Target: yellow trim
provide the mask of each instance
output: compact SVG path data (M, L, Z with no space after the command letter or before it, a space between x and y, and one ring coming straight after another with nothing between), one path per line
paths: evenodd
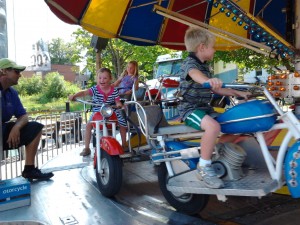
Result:
M285 130L284 128L283 131L282 129L273 141L270 146L274 146L274 147L282 145L281 144L283 139L287 132L286 128ZM293 137L292 139L289 143L288 145L289 147L293 145L291 144L294 144L295 140Z
M139 138L137 134L135 135L134 136L130 138L130 143L132 148L138 147L140 143L140 147L146 145L147 143L146 137L142 134L141 135L141 139L139 144Z
M103 0L101 1L91 1L91 2L82 19L81 22L82 27L93 33L98 36L101 36L105 38L111 38L116 37L121 22L126 10L130 0Z
M289 43L285 40L278 34L272 30L258 18L255 17L251 14L247 12L246 11L247 16L255 22L261 27L269 33L278 40L289 48L294 49L294 47Z
M279 189L273 193L279 194L290 195L290 193L287 186L284 186L280 189Z
M164 8L157 5L155 5L154 8L155 12L160 15L187 25L190 26L196 26L202 29L208 30L213 33L216 37L220 37L233 43L236 45L242 46L244 47L265 55L269 56L271 49L271 48L265 45L253 41L249 39L245 38L239 36L223 30L219 28L214 27L197 20L191 18L180 14L169 10ZM218 46L215 47L218 49Z
M243 38L247 38L247 30L243 29L243 25L241 26L237 25L238 19L236 23L231 20L232 15L228 18L225 13L221 13L219 10L220 7L216 8L212 7L211 13L211 17L209 21L209 25L213 26L232 33L233 34L243 37ZM227 50L236 48L240 48L242 46L236 46L238 45L233 46L231 45L233 44L228 41L227 41L222 38L216 38L217 45L219 50L219 46L222 46L220 50ZM250 1L239 1L237 4L242 8L248 10L249 10L249 7Z

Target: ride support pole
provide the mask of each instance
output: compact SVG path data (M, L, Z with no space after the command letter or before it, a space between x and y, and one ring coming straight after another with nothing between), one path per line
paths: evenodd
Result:
M1 172L2 164L3 148L3 143L2 128L2 92L0 92L0 126L1 124L0 133L0 180L2 180L2 170Z

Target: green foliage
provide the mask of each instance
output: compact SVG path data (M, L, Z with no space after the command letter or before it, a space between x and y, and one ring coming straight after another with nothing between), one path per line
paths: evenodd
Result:
M42 112L47 113L45 112L52 111L65 111L66 105L66 100L63 98L55 100L57 101L52 102L40 103L40 95L30 95L32 96L27 95L25 96L20 96L22 103L26 109L27 112L31 114L29 115L38 114L42 114Z
M88 86L92 86L95 82L96 66L96 53L92 47L90 45L92 34L87 31L82 29L83 28L80 28L73 32L72 36L74 37L74 42L70 43L70 44L74 50L75 49L74 53L71 57L71 60L73 64L79 64L84 65L84 70L81 72L85 73L88 69L89 72L91 72L91 76L88 82Z
M153 75L153 66L156 60L157 56L165 54L172 54L173 50L167 49L160 46L138 46L132 45L119 39L109 39L107 47L100 52L100 67L106 67L112 70L115 79L125 69L127 62L134 60L138 61L141 78L141 80L145 80L152 79ZM55 43L50 43L50 50L58 52L56 53L50 53L51 57L56 56L55 58L66 58L73 64L83 64L85 68L82 73L87 70L92 73L87 85L91 86L95 84L96 64L96 51L90 46L92 34L82 28L78 28L72 35L74 37L74 41L66 44L57 38L52 41ZM241 49L226 51L218 51L215 53L214 62L222 61L226 63L233 63L237 64L241 74L244 73L263 68L272 73L274 68L280 66L284 66L291 71L294 70L292 64L287 60L283 60L273 59L269 57L245 48L239 48ZM184 52L182 57L186 58L187 52Z
M250 71L259 69L263 68L268 70L267 71L270 73L274 72L274 67L285 66L288 70L293 70L292 65L286 60L280 60L272 58L269 57L245 48L240 49L228 51L217 51L214 56L214 62L222 61L226 63L235 63L237 64L239 68L241 73L245 73Z
M126 67L127 63L132 60L138 61L139 65L139 74L147 79L152 79L153 73L153 66L156 60L157 56L170 53L175 51L164 48L160 46L151 46L147 47L143 46L136 46L123 41L119 39L109 39L108 44L106 48L100 52L100 59L101 67L106 67L112 70L114 78L121 74ZM74 64L85 64L85 68L84 71L89 70L92 74L88 82L88 86L95 84L96 64L96 53L94 49L90 46L92 35L88 32L79 27L72 35L75 39L75 42L70 43L71 47L70 48L75 50L72 55L70 60Z
M71 94L78 92L81 89L76 85L64 80L63 76L56 72L52 73L48 73L45 77L43 81L41 76L35 75L30 78L26 78L22 77L19 80L19 84L15 86L15 88L21 96L33 96L32 98L37 102L44 104L56 101L61 98L67 99L67 97Z
M34 95L39 93L42 92L43 88L43 82L41 76L35 75L34 74L31 78L27 78L21 77L19 80L18 85L15 86L15 88L19 93L21 95Z
M138 61L139 65L139 71L140 79L145 81L153 78L153 67L157 57L164 54L171 54L175 51L159 46L136 46L123 41L119 39L109 39L107 47L100 52L100 66L111 69L115 79L125 69L128 62L132 60ZM68 96L81 90L75 85L65 81L61 75L57 73L50 73L45 76L44 80L39 76L34 76L31 78L19 78L19 84L15 87L25 101L25 107L31 110L42 110L48 108L65 108L65 102ZM95 84L96 64L96 51L90 46L92 34L85 30L79 27L72 35L75 40L66 44L61 38L53 39L49 44L49 53L53 64L76 64L84 65L84 69L80 72L83 74L87 71L91 72L91 76L86 87L89 87ZM222 61L225 63L236 63L241 71L239 73L244 73L253 70L264 68L270 73L273 67L283 66L292 71L294 66L287 60L272 59L268 57L244 48L228 51L218 51L215 53L214 62ZM80 110L81 104L72 104L73 107ZM188 52L183 52L183 59L187 56Z
M107 49L103 50L101 55L103 60L102 62L104 66L111 67L116 79L119 74L121 74L126 67L128 62L134 60L139 63L139 74L147 79L152 79L153 73L153 66L155 62L158 55L171 53L172 50L164 48L160 46L136 46L123 41L119 39L110 39L108 42Z
M101 66L109 68L112 70L115 79L126 67L127 62L134 60L138 61L139 65L139 73L141 77L141 80L145 80L152 79L153 75L153 66L156 60L157 56L165 54L171 54L175 51L158 46L138 46L132 45L119 39L109 39L107 47L100 52ZM226 51L218 51L215 53L214 62L222 61L226 63L233 63L237 64L241 74L251 71L264 68L270 73L272 73L274 69L279 66L285 66L288 70L293 70L293 66L286 60L273 59L269 57L245 48L239 48L241 49ZM95 84L95 80L96 54L94 50L90 45L92 35L81 28L80 28L73 33L75 38L75 42L71 44L76 51L72 59L72 63L85 63L87 68L92 74L90 79L88 82L88 86ZM188 52L183 52L183 59L187 56Z
M64 83L66 95L67 98L69 95L77 93L79 90L80 92L80 88L78 86L66 81Z
M98 55L91 45L92 34L82 28L78 28L72 35L75 40L69 43L65 43L60 39L53 39L49 45L50 53L53 63L56 62L61 64L68 63L84 65L84 69L80 72L85 75L86 71L92 72L87 85L89 87L95 84L96 64L96 56L100 55L100 67L106 67L112 70L113 78L116 79L123 71L129 61L134 60L138 61L139 65L139 69L140 79L145 81L153 78L153 67L157 57L164 54L171 54L175 51L158 46L136 46L123 41L120 39L109 39L106 49L100 51ZM241 49L226 51L218 51L215 53L214 62L222 61L225 63L236 63L239 69L239 73L243 74L250 71L264 68L271 74L276 67L283 66L292 71L294 66L287 60L283 60L273 59L269 57L245 48L239 48ZM183 59L187 56L188 52L183 52Z
M69 65L72 64L72 56L76 53L75 50L70 43L65 43L63 39L59 38L55 38L57 39L52 39L52 40L49 44L49 52L52 64L58 64L62 65L67 64Z
M64 83L64 79L59 73L55 72L54 73L50 73L46 76L44 81L45 89L42 96L43 97L49 101L59 98L64 97L66 97L66 92Z
M58 99L62 98L66 98L72 93L79 91L79 89L76 85L72 85L72 84L64 80L63 76L56 72L52 72L54 73L48 73L45 78L44 81L44 90L41 96L40 101L41 103L45 103L55 101Z

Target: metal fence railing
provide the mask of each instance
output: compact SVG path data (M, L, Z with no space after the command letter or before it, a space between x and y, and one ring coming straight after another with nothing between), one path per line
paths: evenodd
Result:
M85 119L86 117L85 112L63 112L65 113L55 114L41 115L31 119L41 123L44 125L36 158L36 166L39 167L60 154L64 153L64 152L73 150L84 144L83 143L83 138L85 125L86 121ZM3 152L0 169L0 179L4 180L14 178L21 175L25 162L25 146L23 146L18 149L8 150Z
M83 145L84 145L84 134L86 122L88 121L91 113L88 109L83 111L73 112L66 112L54 114L40 115L34 118L29 119L42 123L44 126L37 153L35 165L39 167L55 157L67 151L71 151ZM18 149L15 149L3 152L0 169L0 180L11 179L20 176L24 167L25 161L25 146L23 146ZM167 105L162 109L167 119L169 119L178 116L177 106Z
M164 115L167 120L170 120L174 118L179 117L179 113L176 105L174 106L167 106L163 107L163 111Z

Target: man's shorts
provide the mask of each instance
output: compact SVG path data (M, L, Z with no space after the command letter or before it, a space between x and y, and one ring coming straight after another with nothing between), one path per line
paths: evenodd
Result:
M18 147L22 146L23 145L27 146L29 144L33 141L42 129L44 125L34 121L29 121L20 131L20 143ZM8 143L7 145L7 140L9 136L9 134L11 130L15 124L15 122L9 122L4 124L3 135L3 150L8 150L13 148L9 148Z
M205 115L207 115L208 114L204 111L197 109L191 113L185 120L186 121L184 121L186 125L198 130L202 130L201 127L201 122Z

